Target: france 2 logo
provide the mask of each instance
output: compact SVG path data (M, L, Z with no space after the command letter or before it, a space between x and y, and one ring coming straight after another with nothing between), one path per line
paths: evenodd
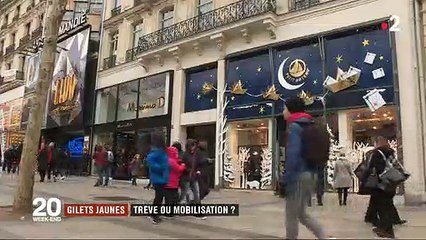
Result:
M33 206L37 207L33 210L32 216L33 218L33 222L46 222L50 223L55 222L61 222L62 204L61 200L57 198L50 198L46 199L41 197L38 197L33 200Z

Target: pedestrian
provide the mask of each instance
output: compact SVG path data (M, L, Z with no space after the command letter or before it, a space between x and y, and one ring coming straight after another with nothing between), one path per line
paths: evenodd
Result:
M306 159L302 158L302 148L304 152L308 146L304 146L302 140L304 135L304 126L313 124L313 120L312 116L305 112L305 106L304 102L301 98L295 97L287 100L285 104L285 108L283 112L284 117L288 125L287 150L287 156L285 164L285 172L282 176L281 184L285 185L286 197L286 229L287 239L297 239L299 230L299 222L307 227L315 235L317 239L324 239L325 235L321 226L314 218L307 213L307 205L312 192L314 191L316 178L317 169L309 165Z
M57 149L55 148L55 144L54 142L50 142L48 146L47 152L48 156L47 176L47 177L49 181L50 181L53 175L53 179L55 183L56 181L56 167L58 154L57 153Z
M37 158L38 164L38 170L40 177L40 182L44 182L46 174L46 172L48 168L48 151L45 145L43 144L42 144L40 149L39 150Z
M135 155L130 163L130 167L129 171L131 174L131 181L133 186L137 186L137 182L136 181L139 174L140 167L141 163L141 158L140 154L135 154Z
M8 173L8 174L10 173L12 169L13 153L12 146L8 147L4 153L3 171Z
M192 168L192 163L193 153L195 150L197 146L197 141L193 139L187 139L187 140L184 153L182 155L182 163L184 163L186 167L181 176L180 181L180 194L179 201L181 204L185 198L186 204L190 204L193 199L193 193L191 197L191 192L190 175Z
M60 174L60 180L65 180L66 176L66 165L68 161L68 157L65 151L66 150L61 147L59 147L57 151L58 155L57 159L56 160L56 166L55 177L58 177Z
M396 186L386 186L386 188L381 188L378 183L371 191L371 197L370 202L372 205L373 211L369 214L373 215L376 211L378 219L372 219L374 224L376 227L372 229L378 237L395 238L393 226L394 225L397 212L393 203L393 199L396 193ZM390 147L388 141L383 136L378 136L375 142L375 148L371 154L371 158L366 176L371 175L379 176L381 174L385 171L386 162L389 158L395 155L395 151ZM365 178L363 181L367 181Z
M195 145L191 149L191 159L190 157L191 170L189 174L191 191L193 195L193 200L191 204L200 205L202 200L208 193L208 189L206 179L205 167L208 161L207 159L207 155L205 151L205 145L200 146L198 140ZM201 214L199 214L194 216L205 220L207 217Z
M338 156L338 157L335 164L334 171L334 184L333 186L336 190L337 188L339 205L341 206L343 205L347 205L348 190L353 186L353 178L352 180L353 172L350 165L350 164L347 159L343 156Z
M102 146L98 145L95 148L95 152L93 158L95 162L95 166L98 176L97 183L96 181L95 187L102 186L102 184L107 187L109 181L107 169L107 156L106 152ZM104 177L105 179L105 183L103 183L104 181Z
M153 133L151 136L151 149L147 157L150 175L150 180L154 188L155 192L155 196L153 201L153 205L160 206L162 203L165 195L164 190L165 185L168 183L170 170L168 157L166 151L166 146L164 137L159 133ZM161 222L161 218L157 215L152 215L150 218L153 224L157 224Z
M112 181L112 176L113 170L115 163L115 157L113 153L112 147L105 145L105 147L107 155L107 160L106 167L108 182L111 181Z
M177 205L179 201L179 193L178 195L179 182L181 175L185 168L185 164L180 162L179 157L179 152L177 148L172 146L172 147L167 148L168 159L169 163L170 170L169 179L167 184L165 187L165 200L166 204L171 205Z

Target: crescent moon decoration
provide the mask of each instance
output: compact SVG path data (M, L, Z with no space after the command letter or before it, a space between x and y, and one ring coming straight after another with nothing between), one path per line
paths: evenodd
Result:
M304 85L306 83L304 83L297 85L293 85L287 82L287 81L284 77L283 70L285 65L289 58L288 56L284 61L280 64L278 72L278 79L282 87L283 87L288 90L294 90L298 89Z

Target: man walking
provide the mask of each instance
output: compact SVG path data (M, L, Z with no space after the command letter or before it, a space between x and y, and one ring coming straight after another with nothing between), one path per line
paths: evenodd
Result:
M312 116L305 112L305 105L302 99L298 98L291 98L286 101L283 114L288 126L287 151L287 156L285 164L285 172L282 176L281 183L285 186L286 196L286 229L287 239L297 239L299 231L299 222L304 225L313 232L317 239L324 239L325 237L323 230L319 223L307 213L307 205L314 190L317 178L316 166L309 161L306 152L312 151L310 148L311 144L307 142L306 136L309 130L312 134L313 128L309 125L313 124Z

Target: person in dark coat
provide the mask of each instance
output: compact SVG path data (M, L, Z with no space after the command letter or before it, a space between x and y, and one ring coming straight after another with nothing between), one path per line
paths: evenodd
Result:
M198 145L198 149L197 153L198 157L196 158L198 162L197 163L197 169L200 173L198 181L199 181L200 195L200 200L203 200L209 193L209 185L208 164L208 160L207 143L203 141L200 141Z
M383 190L377 186L376 188L372 189L371 197L373 203L376 208L378 218L376 222L376 226L373 230L377 236L381 237L390 238L395 238L394 231L393 227L395 214L394 210L393 199L396 193L396 187L392 187L391 189ZM395 152L389 145L387 140L383 137L378 137L375 143L375 148L372 154L370 163L368 173L372 173L374 169L378 175L384 172L386 165L386 160L383 155L387 158L390 156L395 154Z
M37 159L38 163L38 170L40 177L40 182L44 182L46 174L48 167L48 149L44 146L46 145L42 145L39 151Z
M3 171L7 171L7 173L10 173L12 168L11 165L12 165L13 157L13 151L12 147L9 147L4 153L4 160L3 167Z
M187 204L191 203L190 202L190 197L189 192L191 188L190 183L190 173L192 170L192 165L193 153L195 150L197 146L197 141L193 139L188 139L185 148L185 150L182 157L182 163L184 163L186 167L181 176L180 181L180 193L179 202L181 202L185 199Z

